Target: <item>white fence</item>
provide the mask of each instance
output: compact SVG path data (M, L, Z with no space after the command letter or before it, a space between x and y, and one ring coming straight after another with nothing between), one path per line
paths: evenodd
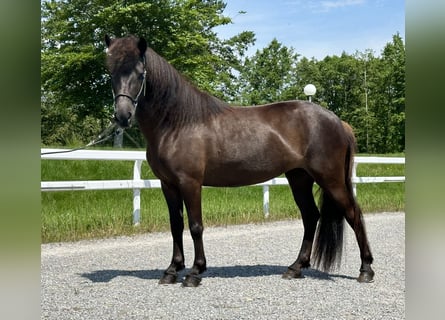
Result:
M141 168L146 156L145 151L84 150L80 150L64 153L43 154L50 152L55 152L70 151L67 149L41 149L42 154L41 159L64 160L121 160L134 161L133 176L133 180L117 180L73 181L41 181L41 190L46 192L53 191L95 190L129 189L133 189L133 222L137 225L140 221L140 195L141 189L148 188L161 188L160 180L152 179L145 180L141 178ZM381 177L357 177L356 172L357 165L362 163L373 164L405 164L405 157L355 157L352 175L352 181L355 195L356 193L356 183L363 183L402 182L406 181L404 176ZM254 185L263 187L263 208L266 218L269 214L269 187L276 185L288 185L287 178L275 178L263 183Z

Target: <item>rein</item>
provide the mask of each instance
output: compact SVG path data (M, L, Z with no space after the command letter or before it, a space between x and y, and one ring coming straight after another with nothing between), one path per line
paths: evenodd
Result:
M114 130L118 124L114 123L113 123L103 131L97 138L86 145L82 147L75 148L67 150L61 151L45 152L41 153L41 155L54 154L63 153L67 153L85 149L92 146L106 141L109 140L120 133L120 130L124 130L122 128L118 128Z

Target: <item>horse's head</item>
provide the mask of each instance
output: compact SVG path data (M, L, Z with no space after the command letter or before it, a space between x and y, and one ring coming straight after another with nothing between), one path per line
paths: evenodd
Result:
M107 34L104 39L107 46L107 66L111 76L112 87L114 100L114 118L118 125L123 128L129 127L134 116L136 108L139 102L143 100L145 93L145 81L146 73L145 54L147 47L147 41L143 38L138 38L131 36L123 38L111 39Z

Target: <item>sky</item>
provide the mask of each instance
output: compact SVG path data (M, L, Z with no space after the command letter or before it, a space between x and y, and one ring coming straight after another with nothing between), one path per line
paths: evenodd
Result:
M287 47L293 47L295 51L303 57L321 60L326 56L341 55L343 51L349 54L353 54L357 51L363 52L369 49L373 50L375 55L379 56L385 45L392 40L392 36L398 32L405 41L405 1L401 0L324 0L320 1L310 0L305 1L299 0L226 0L227 5L224 14L232 19L232 24L215 28L220 38L228 38L243 31L254 31L257 40L254 47L250 48L247 54L252 55L259 49L266 47L274 38ZM247 13L240 14L240 10Z

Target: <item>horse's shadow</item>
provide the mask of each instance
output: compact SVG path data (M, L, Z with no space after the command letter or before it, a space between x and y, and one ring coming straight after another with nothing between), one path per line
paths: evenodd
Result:
M275 265L239 265L236 266L209 267L203 275L204 278L234 278L238 277L245 278L266 276L279 275L283 274L288 269L286 267ZM86 278L95 283L99 282L106 283L119 276L130 277L134 277L146 280L156 280L162 277L164 270L159 269L145 270L99 270L81 274L82 277ZM315 269L310 268L302 270L303 277L332 281L336 278L351 279L357 279L346 275L326 273ZM189 271L185 270L181 271L180 275L185 274Z

